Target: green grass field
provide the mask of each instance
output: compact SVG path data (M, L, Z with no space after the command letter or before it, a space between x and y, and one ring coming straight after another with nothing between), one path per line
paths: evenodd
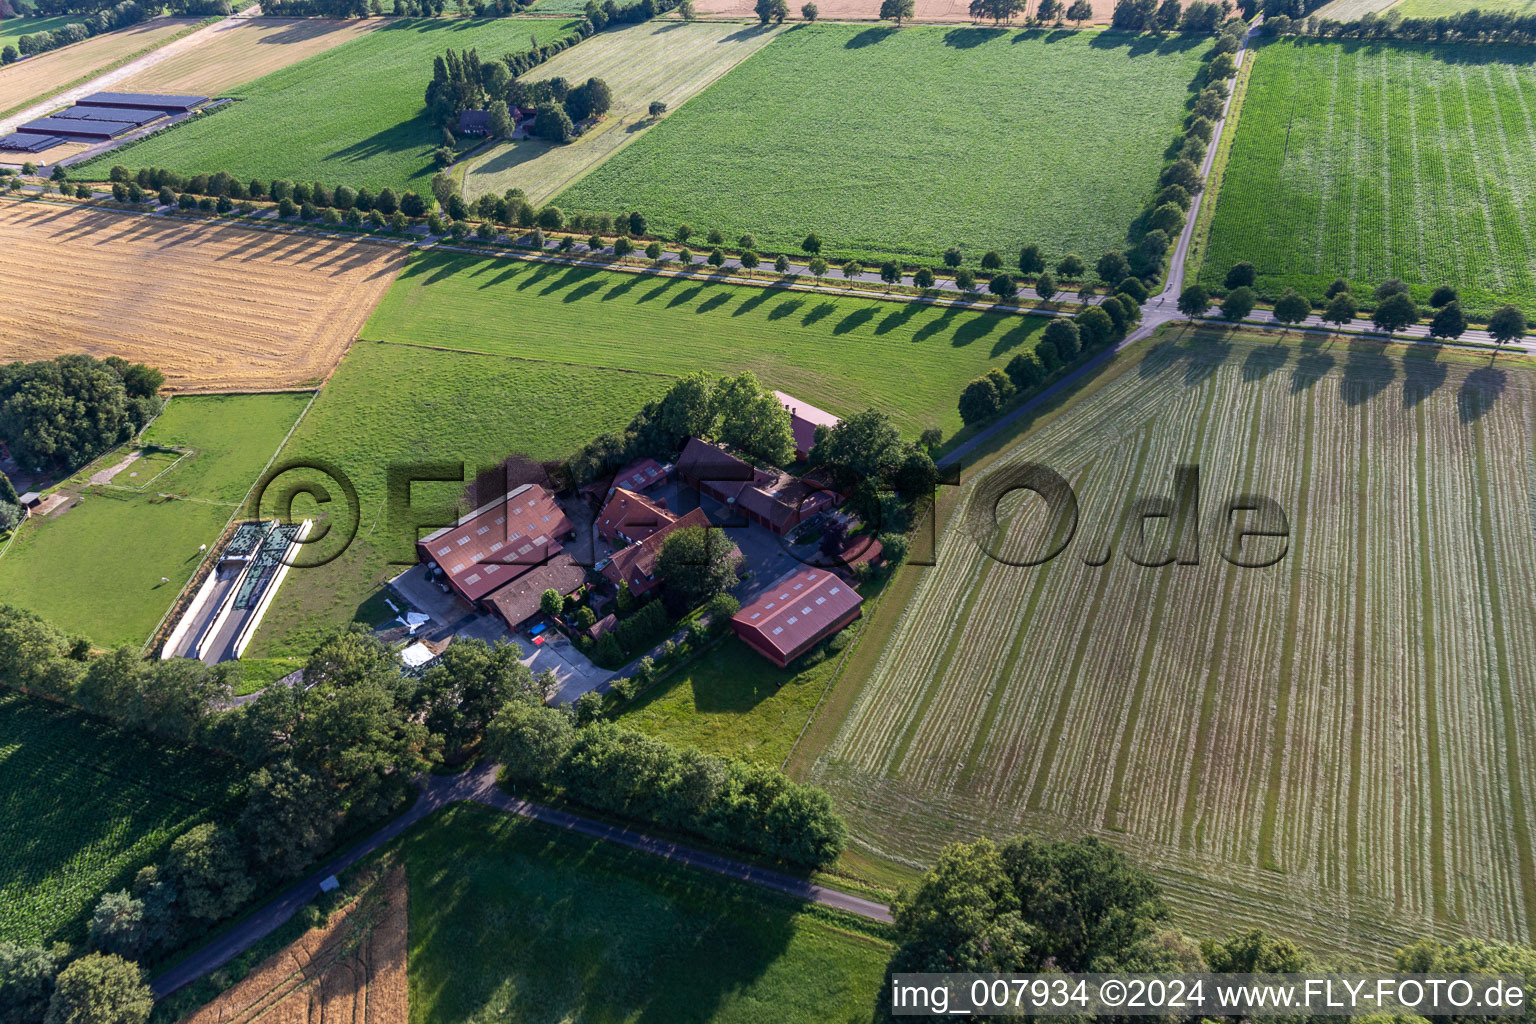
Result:
M793 27L555 200L566 210L641 209L663 231L687 221L700 232L719 227L730 240L748 231L769 251L792 251L813 230L834 253L935 262L946 247L959 244L973 262L991 248L1011 258L1024 243L1038 243L1050 258L1074 252L1090 258L1120 245L1155 188L1165 149L1175 139L1207 41L1178 38L1163 42L1112 34L925 27L894 28L820 24Z
M534 138L503 142L466 161L461 179L464 193L471 198L487 192L498 195L515 186L523 189L531 203L541 204L635 139L650 127L649 104L659 99L675 111L692 96L772 39L781 29L726 23L656 21L611 29L561 53L526 76L531 81L561 77L579 83L596 76L609 83L614 102L606 118L569 145L555 145Z
M656 374L620 372L492 355L439 351L405 345L358 342L344 359L274 467L317 458L338 466L353 482L360 498L361 524L357 537L339 558L317 568L293 568L285 581L282 599L273 605L252 645L251 656L307 655L322 629L358 618L368 621L389 615L378 596L380 584L416 561L413 531L389 520L385 483L390 466L463 465L466 480L515 453L539 459L566 458L597 433L622 427L640 407L664 390L668 378ZM450 521L466 483L417 483L412 490L413 506L436 514L438 525ZM281 482L319 478L296 469ZM314 508L303 498L294 507L299 514ZM390 558L406 563L390 569Z
M767 386L783 390L838 415L873 407L886 411L913 438L925 427L940 426L948 436L962 427L955 403L965 383L1033 345L1046 319L717 284L694 279L658 278L464 256L426 255L415 258L392 286L362 332L366 338L459 348L588 366L675 375L697 369L725 373L752 369Z
M1389 10L1399 13L1404 17L1433 18L1475 9L1486 13L1501 12L1525 17L1536 12L1536 0L1402 0Z
M869 1024L891 949L878 927L804 906L744 884L465 803L441 812L405 836L398 851L407 868L410 890L409 990L413 1024L460 1024L512 1020L530 1024L648 1022L682 1024Z
M100 646L142 645L200 562L199 544L212 544L309 399L309 394L176 397L144 434L139 444L193 448L188 458L159 454L140 460L118 474L108 486L85 486L85 472L68 489L82 493L74 507L26 522L0 560L0 601L32 610L63 631L84 636ZM124 449L96 468L116 462L131 449Z
M104 171L108 163L163 167L185 173L211 173L223 169L242 177L281 178L365 187L425 190L435 169L430 158L441 137L425 116L423 95L432 73L432 61L447 49L477 48L484 60L527 49L532 35L547 42L567 33L572 23L538 19L403 19L234 90L240 102L205 119L196 119L131 147L94 160L89 167Z
M158 859L172 840L194 826L210 820L227 823L235 813L243 778L236 763L199 751L159 743L116 729L104 721L46 701L0 690L0 813L5 841L0 847L0 940L21 942L83 941L90 911L102 893L128 885L137 869Z
M779 669L731 636L693 662L640 695L617 718L628 727L682 746L694 746L707 752L735 756L775 766L781 765L814 709L838 663L836 655L801 671Z
M1536 64L1527 48L1482 46L1370 45L1288 40L1268 44L1258 53L1230 160L1219 195L1200 281L1218 286L1228 267L1244 259L1256 265L1260 290L1269 296L1290 285L1317 299L1333 278L1343 276L1364 292L1394 275L1409 282L1421 300L1440 283L1457 286L1467 311L1485 315L1506 300L1536 314L1536 242L1531 225L1536 204Z
M1536 654L1536 554L1528 498L1536 484L1536 369L1527 361L1319 339L1236 338L1215 331L1138 345L967 482L895 631L809 778L829 787L858 844L889 859L922 864L955 838L1020 831L1105 838L1158 872L1181 921L1196 935L1259 927L1298 939L1317 953L1378 965L1417 936L1473 934L1525 942L1536 932L1536 870L1530 841L1536 794L1525 766L1536 745L1536 675L1526 668ZM1132 562L1134 499L1169 494L1179 465L1198 465L1202 520L1198 564L1149 569ZM983 486L994 468L1042 462L1072 482L1078 501L1078 531L1059 558L1032 569L989 558L977 538L1014 563L1039 559L1044 547L1039 503L1011 504ZM1234 567L1223 503L1236 494L1262 494L1277 502L1289 523L1285 557L1267 569ZM1167 535L1151 525L1147 560L1156 560ZM1275 556L1275 542L1250 538L1245 553Z
M0 46L13 45L23 36L43 31L51 32L68 24L83 21L80 15L60 15L56 16L6 18L0 20Z

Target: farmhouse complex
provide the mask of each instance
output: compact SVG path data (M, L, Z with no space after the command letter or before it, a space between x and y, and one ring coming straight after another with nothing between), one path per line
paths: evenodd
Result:
M1316 1003L1283 985L1254 999L1294 1014L1476 1024L1536 998L1536 123L1536 0L170 0L0 0L0 564L0 1024L632 1022L850 1024L1000 1016L974 978L1050 976L1106 998L1143 975L1487 982L1500 1004ZM1181 1021L1254 1018L1249 1003L1152 1008ZM1133 1008L1073 999L1072 1013L1109 1020Z

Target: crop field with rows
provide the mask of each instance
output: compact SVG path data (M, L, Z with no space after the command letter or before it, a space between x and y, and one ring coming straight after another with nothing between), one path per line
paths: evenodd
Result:
M564 210L641 210L663 232L685 221L701 233L718 227L730 241L751 232L766 251L796 251L806 234L816 231L830 252L870 259L896 257L933 264L950 245L959 245L975 262L988 248L1015 255L1023 243L1037 243L1052 259L1074 251L1086 257L1123 245L1132 223L1155 191L1165 148L1175 139L1208 40L1174 37L1161 41L1114 34L929 27L896 28L797 24L554 200Z
M1318 300L1335 277L1345 277L1359 293L1392 276L1408 281L1421 301L1438 284L1457 286L1469 313L1485 315L1502 302L1514 302L1536 314L1536 67L1528 48L1396 44L1360 45L1288 40L1267 44L1256 56L1238 132L1217 203L1201 282L1217 286L1232 263L1245 260L1256 265L1260 292L1272 296L1289 285Z
M172 840L194 826L211 820L226 824L233 818L243 779L236 764L206 753L162 744L118 730L102 720L42 700L0 690L0 821L5 822L5 842L0 848L0 940L21 942L83 941L90 910L105 891L128 886L139 868L158 859Z
M1331 343L1251 344L1212 333L1131 349L1113 371L965 486L936 557L846 721L810 774L830 789L859 843L893 860L930 861L944 843L976 834L1100 835L1158 872L1184 925L1207 935L1260 926L1297 938L1314 950L1376 963L1418 935L1459 933L1529 941L1536 929L1536 875L1530 838L1536 798L1528 766L1536 745L1536 548L1529 498L1536 486L1536 378L1526 365ZM1177 466L1199 466L1199 562L1148 569L1130 560L1138 534L1132 501L1172 494ZM1042 568L1013 567L983 553L982 544L1016 563L1038 558L1046 546L1040 499L1023 503L980 482L1023 462L1045 463L1073 484L1079 505L1078 529L1063 553ZM1231 565L1224 503L1235 494L1260 494L1276 501L1288 519L1288 552L1267 569ZM1168 548L1169 524L1148 523L1143 563ZM1244 549L1253 562L1275 557L1275 539L1248 538Z
M442 138L426 114L422 95L432 76L433 59L448 49L477 49L483 58L498 58L507 52L526 51L534 35L547 43L568 33L574 23L543 19L425 19L392 19L386 26L230 91L238 101L232 107L184 123L137 144L82 165L81 174L103 174L111 164L163 167L187 174L227 171L240 177L283 178L371 188L413 189L424 194L435 168L430 155Z

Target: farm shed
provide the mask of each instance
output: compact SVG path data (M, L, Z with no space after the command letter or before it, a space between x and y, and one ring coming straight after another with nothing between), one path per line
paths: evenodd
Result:
M800 400L784 392L775 390L772 394L790 414L796 459L802 461L806 459L815 442L815 429L819 426L830 428L840 422L839 418L827 412Z
M664 500L654 501L639 493L620 487L615 489L597 519L597 531L604 540L616 546L638 543L678 519L666 507Z
M486 136L490 134L490 127L489 112L484 110L465 110L460 113L455 134L463 135Z
M438 530L417 542L418 552L424 563L442 568L449 586L460 598L472 605L507 583L553 558L563 550L560 539L574 535L574 527L554 498L543 487L531 483L520 486L460 519L455 525Z
M707 495L738 511L749 520L782 536L809 516L833 508L839 501L833 491L813 481L797 478L779 469L755 467L720 447L692 437L679 458L677 470L680 479Z
M742 608L731 620L732 629L748 646L782 668L860 616L862 600L849 584L826 569L803 568L788 573L755 600Z
M20 126L19 132L25 134L56 136L68 141L88 141L93 142L106 141L139 127L134 121L112 121L77 119L57 117L44 117L26 123Z
M542 596L545 591L552 589L567 597L580 591L586 583L586 570L567 554L562 553L549 560L546 564L534 568L494 592L486 599L486 603L505 621L509 629L515 630L528 620L540 613Z
M163 114L184 113L208 102L209 97L201 96L114 92L98 92L87 96L79 101L80 105L117 108L128 110L142 110L157 111Z

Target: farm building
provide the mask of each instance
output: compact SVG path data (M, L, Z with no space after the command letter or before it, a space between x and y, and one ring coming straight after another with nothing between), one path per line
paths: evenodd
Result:
M773 391L774 396L790 414L797 460L805 460L815 443L815 430L818 426L830 428L840 422L839 418L781 391Z
M486 136L490 134L490 116L487 110L465 110L460 113L456 129L456 134L461 135Z
M597 517L596 530L605 541L616 546L638 543L678 519L666 507L664 499L653 500L642 494L621 487L614 489L611 496Z
M642 492L669 480L673 468L671 464L663 465L653 458L641 458L630 463L610 476L600 476L582 487L582 493L596 500L606 500L618 488L624 488L631 491Z
M785 575L763 594L740 610L731 620L732 629L750 647L782 668L860 616L862 600L847 582L828 570L802 567Z
M631 592L637 596L649 593L660 584L655 575L656 561L666 537L677 530L695 526L710 528L712 524L702 509L694 509L685 515L670 522L639 543L632 544L615 553L602 568L601 573L615 585L627 584Z
M533 483L521 485L504 496L473 511L453 525L434 532L418 542L418 554L427 565L440 567L452 591L472 606L502 586L552 559L563 550L560 540L574 534L574 526L551 495L542 487Z
M485 601L505 622L509 629L516 630L524 623L540 613L542 596L545 591L554 589L564 597L568 597L582 590L586 582L586 570L567 554L561 553L544 564L531 569L492 593Z
M73 142L100 142L109 140L140 127L136 121L113 121L78 119L58 117L45 117L30 121L20 126L19 134L59 138Z
M832 508L839 502L834 492L814 482L795 477L781 470L756 467L722 448L691 437L678 460L677 471L680 479L745 516L749 520L782 536L809 516Z
M203 96L138 93L98 92L87 96L79 101L80 105L135 110L157 111L162 114L185 113L208 102L209 97Z

